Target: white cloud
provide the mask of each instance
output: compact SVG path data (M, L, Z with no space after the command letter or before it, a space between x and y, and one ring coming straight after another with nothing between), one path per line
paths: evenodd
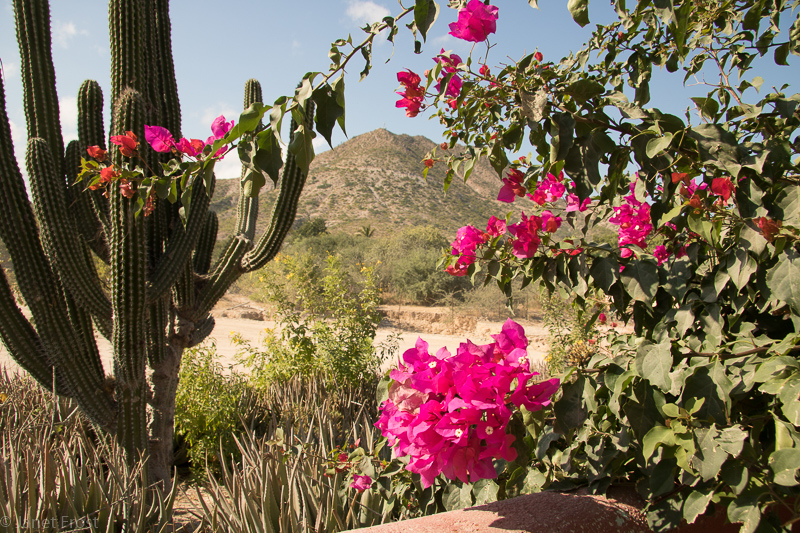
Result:
M325 139L322 135L318 135L312 142L313 148L314 148L315 154L319 154L330 149L329 145Z
M74 96L68 96L59 99L59 107L61 127L65 145L70 141L78 139L77 131L77 98Z
M89 35L88 31L78 29L73 22L67 22L55 21L54 24L53 37L53 41L61 47L64 48L68 48L71 40L78 35Z
M201 119L206 129L201 132L191 132L190 137L203 138L211 133L210 127L212 123L218 116L223 115L226 121L234 120L238 121L239 112L234 109L231 105L225 102L220 102L211 107L204 108L202 112Z
M218 161L215 165L214 170L217 179L224 179L239 178L241 175L241 163L236 150L233 150L228 153L222 161Z
M10 80L15 78L18 72L18 68L16 63L10 62L2 62L3 81L6 82Z
M448 33L443 35L435 37L432 42L437 46L441 46L447 49L446 45L451 42L455 42L455 38Z
M354 22L361 24L366 24L376 22L387 16L391 16L391 12L386 8L369 0L364 1L356 0L350 0L346 13Z

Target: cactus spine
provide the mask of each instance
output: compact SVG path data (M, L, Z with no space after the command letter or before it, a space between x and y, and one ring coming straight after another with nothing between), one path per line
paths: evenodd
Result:
M306 177L288 154L270 227L256 242L257 197L240 196L237 230L215 265L211 265L218 224L209 208L213 187L197 179L191 191L191 212L184 224L179 218L178 205L159 199L152 215L136 217L134 201L124 197L118 187L111 187L107 196L74 185L78 162L89 145L107 146L102 124L103 95L97 82L85 81L78 94L79 138L64 149L51 53L49 5L46 0L14 0L29 138L26 160L32 195L29 201L18 163L14 158L3 83L0 78L0 234L16 268L17 283L33 318L29 321L17 306L4 274L0 278L0 337L15 360L43 385L76 400L85 414L102 429L117 436L132 459L149 452L152 478L170 484L175 395L182 351L202 341L213 329L212 307L241 274L259 268L274 257L295 217L297 202ZM112 66L110 136L132 131L143 141L145 123L167 127L177 139L180 135L180 110L172 60L168 0L110 0L109 8ZM103 368L94 337L94 328L113 342L113 369ZM110 265L111 289L107 295L94 267L98 259ZM260 84L253 79L245 86L245 106L262 100ZM153 169L165 158L141 143L139 152ZM313 103L305 108L305 128L312 126ZM115 391L103 386L110 369L115 376ZM110 150L116 164L124 162L118 151Z

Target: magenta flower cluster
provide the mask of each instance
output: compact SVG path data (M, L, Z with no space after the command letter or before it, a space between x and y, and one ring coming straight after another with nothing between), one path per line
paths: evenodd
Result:
M421 475L423 487L429 487L440 473L449 478L468 482L497 477L492 461L496 458L512 461L518 455L512 445L516 437L505 432L514 410L524 407L530 411L537 411L550 404L560 383L556 378L534 384L527 353L528 341L521 326L510 319L503 326L500 334L493 335L494 343L480 346L468 341L460 345L454 356L444 347L434 355L429 354L428 342L418 339L416 347L404 352L403 363L389 374L393 382L389 390L389 398L381 405L381 413L376 425L394 448L394 457L409 456L411 460L405 469Z
M618 241L621 251L621 257L626 258L632 256L634 252L628 246L635 245L642 249L646 248L646 239L653 230L650 214L650 205L637 199L634 193L635 183L629 186L630 194L623 198L624 203L618 207L614 207L615 215L609 219L609 222L619 226L619 236Z
M174 152L196 158L201 156L206 145L212 145L215 141L223 138L233 127L234 121L226 122L225 117L221 115L212 122L211 126L212 134L205 142L199 139L191 139L185 138L175 141L171 133L165 127L145 125L145 139L151 146L154 151L163 153L168 152ZM222 146L214 156L221 159L224 158L224 154L227 150L227 146Z
M449 25L450 30L449 34L457 38L472 42L480 42L486 40L489 34L496 32L496 22L498 18L498 9L496 6L486 5L480 0L470 0L466 7L458 12L458 21L450 24Z

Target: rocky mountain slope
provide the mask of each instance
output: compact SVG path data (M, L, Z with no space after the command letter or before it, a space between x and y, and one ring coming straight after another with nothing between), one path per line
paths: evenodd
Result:
M440 161L429 171L427 181L422 175L424 157L436 144L423 136L396 135L383 128L350 139L335 148L317 156L313 163L298 209L298 220L323 217L331 229L353 232L369 224L381 235L406 225L433 225L448 234L454 234L456 229L465 224L483 225L491 215L504 215L512 206L495 201L502 182L486 161L481 161L466 184L457 177L445 195L443 188L445 166ZM238 180L219 180L212 205L220 220L220 238L231 232L235 221ZM266 226L276 193L268 190L260 195L259 230Z

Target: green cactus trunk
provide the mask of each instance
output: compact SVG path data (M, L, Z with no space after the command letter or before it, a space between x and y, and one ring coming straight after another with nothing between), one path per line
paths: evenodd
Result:
M0 336L13 358L41 384L75 400L90 419L122 442L131 461L148 454L151 479L169 486L172 461L175 401L182 351L201 342L213 329L212 307L241 274L260 268L275 255L293 221L306 176L288 155L270 228L256 241L257 196L241 195L236 233L215 265L211 264L218 223L215 214L208 210L214 187L197 182L191 191L192 207L187 221L179 220L178 206L161 199L150 216L135 216L137 206L113 185L106 196L75 184L80 159L89 145L107 146L102 126L103 95L98 84L90 79L81 86L78 100L79 138L64 149L51 53L49 5L46 0L14 0L28 131L27 169L32 196L30 201L13 151L2 77L0 81L0 235L16 267L17 283L33 318L29 321L17 305L4 274L0 278ZM111 0L109 7L111 46L111 136L133 131L143 141L145 124L161 125L180 138L180 109L174 74L167 0ZM95 330L112 341L113 369L103 368L94 336ZM111 291L107 294L94 266L97 259L111 266ZM262 99L259 82L250 79L245 86L245 107ZM164 158L141 143L139 152L152 168L159 168ZM314 105L307 103L304 128L311 129ZM110 150L115 165L124 162L118 151ZM115 387L108 388L108 373L113 373Z

